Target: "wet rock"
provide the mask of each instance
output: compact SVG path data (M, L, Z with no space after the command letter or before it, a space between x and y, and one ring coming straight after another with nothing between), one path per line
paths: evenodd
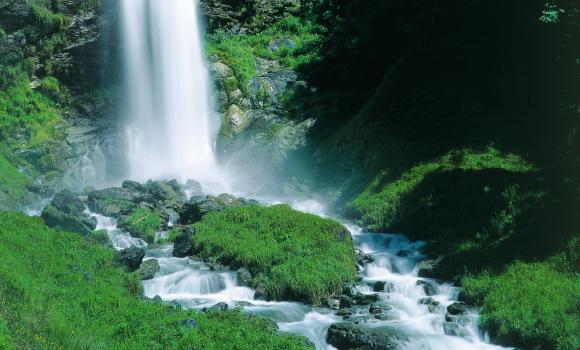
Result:
M199 197L193 197L182 206L178 211L183 224L192 224L201 220L202 217L208 213L223 210L227 208L245 206L257 203L257 202L236 197L229 194L222 194L216 197L215 196Z
M266 286L262 283L259 283L254 289L255 291L254 298L258 300L268 300L268 294Z
M213 262L210 262L206 265L208 265L211 271L220 272L226 272L230 271L230 268L221 264Z
M457 323L445 322L443 325L444 330L445 334L451 336L455 336L465 338L469 338L470 336L469 332L463 327Z
M465 304L464 304L460 302L455 302L453 303L447 307L447 310L450 315L462 315L466 313L466 309Z
M68 190L64 190L57 193L49 205L42 212L41 217L47 226L54 228L58 228L67 231L79 233L86 236L90 235L95 230L97 222L95 218L91 217L84 212L84 204L77 196Z
M464 315L456 315L446 314L445 317L445 321L448 322L456 323L460 325L465 327L465 326L469 325L470 321L469 317L468 317Z
M371 304L369 308L369 313L379 320L391 320L396 318L392 311L392 307L389 305L387 305Z
M193 254L193 236L195 232L192 226L177 226L173 229L181 231L176 237L174 243L174 247L172 255L176 257L184 257L189 256Z
M340 308L349 308L353 306L354 304L354 302L352 298L348 296L344 295L342 295L339 300L339 304Z
M419 300L419 303L422 304L427 305L428 311L431 313L435 313L439 311L441 304L440 306L440 302L437 301L430 297L426 297L428 298L423 298Z
M363 266L369 263L375 262L374 261L374 257L373 257L370 255L365 253L361 250L360 249L356 249L355 252L355 256L357 264Z
M378 281L374 283L372 287L373 287L373 291L377 292L381 292L384 291L386 284L387 283L382 281Z
M442 257L438 257L440 258L425 260L420 262L417 267L418 269L418 276L421 277L430 278L434 278L438 277L439 273L439 266L442 260Z
M376 302L380 300L380 298L378 294L367 294L357 293L352 299L355 305L363 305L372 303Z
M236 272L237 283L238 285L243 286L250 287L251 285L252 280L252 276L249 270L243 267Z
M342 289L342 294L346 296L351 297L357 294L358 293L357 290L356 285L350 284L343 284Z
M434 282L430 281L422 280L418 280L416 283L417 285L422 286L424 291L427 296L432 296L437 294L438 290L437 286Z
M224 302L221 302L203 310L206 312L223 312L227 310L228 308L228 304Z
M168 202L183 201L185 200L185 196L181 189L175 180L167 182L159 181L148 181L145 186L146 191L153 199L157 201Z
M153 279L155 275L160 269L160 267L157 259L149 259L144 261L136 272L140 277L141 280L146 280Z
M124 180L122 184L122 188L133 191L144 192L146 191L145 187L141 184L135 181L128 180Z
M132 246L116 253L113 261L115 265L120 266L126 267L128 271L132 272L137 270L140 266L143 259L145 255L145 249L134 246Z
M331 325L328 331L327 337L327 341L339 350L363 349L384 350L397 350L401 349L400 343L409 339L405 335L395 330L388 328L372 328L350 322L342 322Z
M340 301L339 299L331 298L327 298L325 301L325 305L330 308L336 310L340 309Z
M336 313L336 315L341 316L349 316L353 314L351 309L349 308L340 308Z
M144 193L137 191L124 188L107 188L107 189L95 191L88 195L87 204L90 209L95 212L106 216L117 217L128 214L137 207L137 204L147 199L147 197Z
M0 17L0 27L9 32L17 30L21 28L35 20L32 16L32 10L31 5L27 1L17 0L4 0L6 1L0 2L1 6Z

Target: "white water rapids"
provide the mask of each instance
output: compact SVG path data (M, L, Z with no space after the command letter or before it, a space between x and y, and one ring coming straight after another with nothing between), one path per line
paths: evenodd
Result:
M487 338L477 327L477 314L471 311L466 318L467 322L462 327L463 337L446 335L444 328L446 308L457 299L458 287L417 277L417 264L425 257L419 253L423 242L412 242L402 235L370 233L364 232L354 225L347 224L357 248L372 256L375 260L363 268L363 280L356 285L356 291L365 294L374 294L372 284L377 281L386 282L386 287L380 293L380 304L391 306L394 318L386 321L372 320L367 325L371 327L386 327L400 331L408 336L409 341L401 345L403 349L437 350L503 349L489 343ZM247 287L237 286L236 273L231 271L219 272L210 270L205 263L189 258L172 257L173 245L155 245L148 250L145 259L158 259L160 270L153 279L143 282L145 296L151 298L160 296L163 301L176 303L186 308L202 309L223 301L231 307L241 306L245 312L257 314L275 321L281 330L305 336L316 345L316 349L334 349L326 340L327 331L331 324L343 321L341 317L336 315L336 310L316 307L296 302L270 302L254 299L254 291ZM146 243L117 228L115 220L93 213L99 223L97 229L106 229L116 249L123 249L133 245L147 247ZM441 303L441 307L434 313L419 301L427 296L423 287L417 284L418 279L433 282L439 292L431 298ZM352 319L368 317L368 305L354 306Z

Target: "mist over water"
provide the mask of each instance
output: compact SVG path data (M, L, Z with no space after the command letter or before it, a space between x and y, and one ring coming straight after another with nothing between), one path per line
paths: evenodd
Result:
M121 0L122 24L122 35L124 47L124 65L126 77L125 113L127 118L126 135L128 177L136 180L163 179L175 178L181 182L191 178L203 182L215 182L220 180L214 152L215 135L218 123L212 114L209 79L204 60L196 2L191 0Z

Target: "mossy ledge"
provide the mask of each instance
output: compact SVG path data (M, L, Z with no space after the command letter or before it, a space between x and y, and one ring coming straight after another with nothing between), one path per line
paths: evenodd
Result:
M261 318L244 315L240 311L213 313L200 313L193 311L185 311L168 305L144 302L139 296L141 285L137 276L125 272L112 264L113 250L104 248L76 234L49 229L37 218L31 218L21 214L0 212L0 349L28 348L41 349L256 349L312 349L303 338L278 334L275 325Z
M326 297L340 291L343 283L352 281L355 277L356 267L353 242L348 230L335 221L296 211L285 205L276 205L268 207L256 205L246 207L232 208L208 214L198 223L194 225L195 231L193 241L194 251L206 259L211 258L220 263L235 267L245 267L253 274L251 285L267 299L280 300L295 300L318 304Z

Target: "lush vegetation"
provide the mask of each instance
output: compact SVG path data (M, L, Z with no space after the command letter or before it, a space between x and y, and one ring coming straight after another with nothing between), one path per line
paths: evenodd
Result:
M162 223L162 219L157 211L147 208L138 208L131 213L128 217L120 222L120 225L127 229L130 232L137 237L142 238L149 243L153 243L155 239L155 235L160 229Z
M71 349L184 349L307 349L304 340L289 336L278 336L268 321L234 312L202 314L192 311L185 311L161 304L146 303L140 299L141 284L136 276L130 275L112 265L113 251L85 240L77 234L55 231L44 226L38 218L30 218L20 214L0 213L0 348ZM192 329L182 325L181 321L195 319L196 326Z
M317 48L320 43L320 38L323 28L313 23L294 16L289 16L276 22L266 29L255 34L230 35L221 30L209 36L207 51L208 55L217 55L233 70L237 80L238 88L247 94L249 81L256 75L256 57L273 60L278 60L283 66L295 69L318 59ZM273 51L270 45L279 40L279 47ZM289 39L292 43L289 47Z
M464 288L461 296L468 301L482 306L482 323L503 343L525 348L562 349L576 349L580 347L580 321L578 317L580 310L580 280L578 276L564 267L568 267L568 262L562 257L546 262L528 263L516 262L508 266L506 270L498 275L483 274L477 277L464 278Z
M194 247L202 256L214 259L228 265L247 267L254 275L254 285L263 287L270 298L281 300L287 299L308 301L312 303L320 303L322 298L340 290L343 283L353 279L355 272L354 252L352 240L348 231L335 221L296 211L285 205L265 207L255 205L250 207L233 208L223 211L206 215L200 223L195 224Z

